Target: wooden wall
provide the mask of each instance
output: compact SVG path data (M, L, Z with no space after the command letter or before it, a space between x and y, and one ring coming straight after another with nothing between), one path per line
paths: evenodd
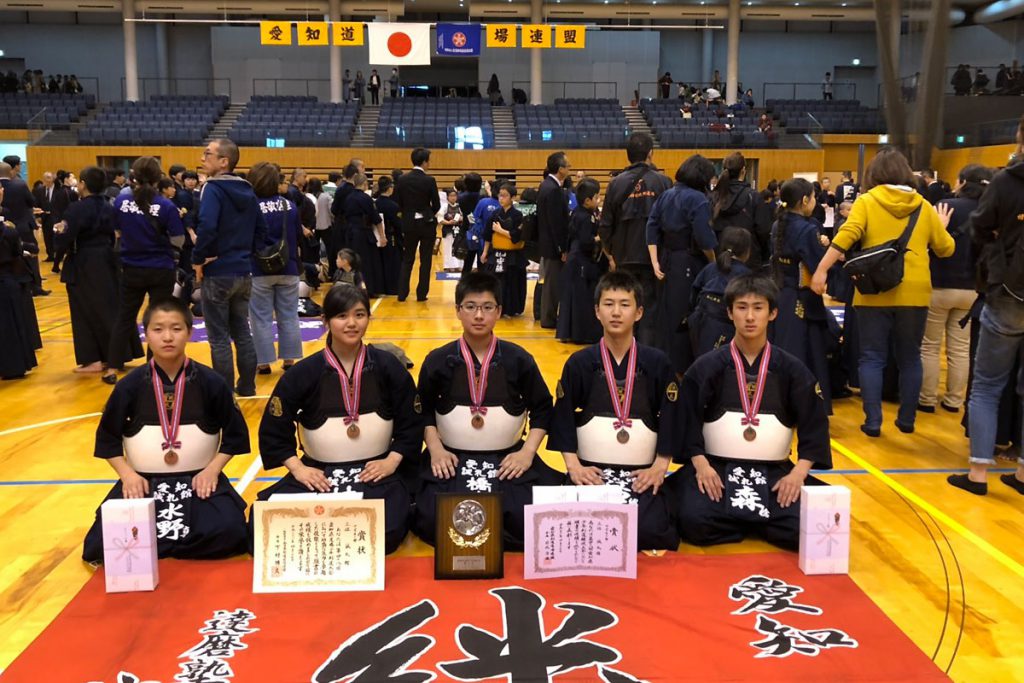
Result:
M933 157L933 164L940 178L954 185L960 169L969 164L977 163L992 167L1002 167L1007 164L1009 155L1016 149L1016 145L1008 144L994 146L937 150Z
M841 170L856 170L859 144L866 144L865 160L869 162L879 147L877 136L826 135L822 150L741 150L748 159L757 159L759 163L759 187L771 179L787 179L797 172L826 174L837 186ZM343 148L339 149L313 148L242 148L239 169L244 170L260 160L278 162L286 172L297 167L305 168L311 175L325 178L328 171L339 170L353 157L362 158L372 175L377 176L395 169L409 169L409 149ZM549 150L434 150L431 160L431 172L444 187L466 172L477 171L487 179L497 176L514 177L518 184L526 186L539 184ZM82 168L112 156L132 158L145 155L157 156L165 169L176 162L191 168L199 168L201 150L196 147L149 147L29 146L27 156L33 182L46 170L67 169L77 172ZM1004 166L1014 145L936 150L934 164L941 178L949 180L967 163L982 163L993 166ZM625 150L566 150L574 170L582 170L604 183L611 171L621 170L626 164ZM733 150L657 149L654 162L671 177L683 160L692 154L700 153L712 159L721 159Z
M353 156L363 159L368 170L375 176L392 170L410 168L409 149L344 148L340 149L314 148L242 148L239 170L244 170L261 160L278 162L286 172L298 166L304 168L312 175L325 178L329 170L340 170ZM538 185L550 150L435 150L432 154L430 171L441 185L449 185L458 177L469 171L477 171L487 179L497 176L516 177L518 184ZM146 155L158 157L164 169L177 162L191 168L199 168L201 149L193 147L107 147L87 146L61 147L35 146L28 149L28 159L33 181L46 170L67 169L77 173L83 167L97 163L99 159L113 156L130 158ZM759 160L761 184L772 178L787 178L798 172L822 172L823 153L819 150L742 150L746 157ZM567 150L573 170L582 170L603 182L611 171L621 169L627 165L625 150ZM696 152L713 159L722 159L733 150L679 150L657 149L654 162L671 177L685 158Z
M28 131L24 129L0 129L0 140L18 142L28 141Z

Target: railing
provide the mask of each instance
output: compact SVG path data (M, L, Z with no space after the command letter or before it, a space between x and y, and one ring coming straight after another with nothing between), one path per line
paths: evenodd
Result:
M26 121L26 126L28 139L26 144L35 146L50 130L46 120L47 107L46 106Z
M771 82L763 84L761 102L765 103L770 99L823 99L822 82ZM832 97L836 100L857 100L857 88L855 83L833 81L832 86Z
M556 98L618 99L617 87L619 83L612 81L578 82L554 81L542 81L541 102L553 102ZM530 102L530 81L511 81L512 89L522 89L527 95L527 102ZM502 94L507 105L512 103L511 90ZM486 83L482 91L486 97Z
M910 75L904 76L899 79L901 97L904 102L915 102L920 80L920 72ZM969 71L972 81L972 86L968 94L974 94L973 83L976 76L977 69L981 68L989 79L989 83L986 87L988 94L996 94L996 77L1000 68L998 65L992 66L983 66L971 65ZM949 66L944 68L943 94L950 95L956 94L951 83L952 78L958 67L954 66ZM879 107L884 107L884 88L882 83L878 85L878 97Z
M663 99L662 94L661 83L657 81L642 81L637 83L637 87L634 93L638 102L643 99ZM696 88L702 90L712 87L715 83L709 82L673 81L669 86L669 92L668 99L674 99L678 97L678 90L680 85L684 84L690 87L691 89ZM724 99L726 86L725 81L720 84L720 92ZM741 82L738 87L743 91Z
M252 96L315 96L321 101L330 102L330 79L273 78L254 78L252 89ZM343 98L348 99L348 93L343 93Z
M824 127L812 114L807 113L810 123L808 127L808 132L804 135L814 149L822 149L824 142Z
M201 95L205 96L226 95L230 98L231 94L231 80L224 78L168 78L147 77L138 79L139 85L139 97L142 102L156 95ZM121 82L122 98L127 98L126 79L122 77Z
M1015 142L1015 138L1020 119L1015 118L950 127L943 133L942 148L968 147L1007 144Z
M82 94L89 94L94 96L98 102L100 98L100 82L98 77L76 77L82 89Z
M255 78L252 82L252 88L251 95L256 96L315 96L320 102L331 102L331 96L330 79L272 78ZM382 82L379 95L382 99L390 94L390 86L382 74ZM351 99L351 91L344 91L344 80L342 98L344 102ZM363 100L369 103L370 95L367 85L363 92ZM404 91L413 87L403 84L399 87ZM353 84L350 80L347 85L351 88Z

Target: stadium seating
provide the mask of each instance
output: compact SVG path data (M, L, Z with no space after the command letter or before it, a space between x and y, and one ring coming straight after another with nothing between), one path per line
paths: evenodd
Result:
M321 102L314 96L253 96L229 133L229 137L239 145L248 146L266 146L269 140L283 140L284 146L321 147L346 146L350 144L359 108L356 102L340 104Z
M212 127L228 106L228 96L185 96L170 95L153 97L147 102L112 102L79 132L79 143L87 145L201 145Z
M2 93L0 97L0 128L17 129L27 128L29 120L43 113L42 118L34 121L48 128L56 130L66 130L90 109L95 107L95 99L94 95L78 94L50 94Z
M410 97L397 99L385 99L381 107L379 120L374 136L375 146L425 146L435 148L468 149L494 147L494 131L490 105L486 100L475 98L429 98Z
M805 133L819 131L829 133L842 133L873 134L886 132L884 120L879 111L869 109L856 100L841 100L825 101L818 99L787 100L770 99L766 103L766 111L791 133Z
M594 99L558 98L553 105L514 105L513 112L517 128L517 143L520 148L553 147L596 148L623 148L631 131L618 99Z
M698 105L690 107L690 118L684 118L680 101L673 99L645 99L640 102L639 107L662 147L673 148L767 148L776 146L776 136L761 134L757 129L758 115L745 107L733 110L721 105Z

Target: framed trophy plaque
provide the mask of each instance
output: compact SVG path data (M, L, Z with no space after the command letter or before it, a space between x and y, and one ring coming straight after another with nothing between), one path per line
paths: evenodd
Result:
M500 493L442 493L437 495L436 518L435 579L485 579L504 578L502 509Z

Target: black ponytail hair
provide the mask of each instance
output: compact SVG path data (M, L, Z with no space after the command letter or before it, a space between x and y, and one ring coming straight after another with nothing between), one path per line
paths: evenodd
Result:
M750 232L744 228L732 226L727 228L722 232L719 245L720 250L716 258L716 265L719 271L727 274L731 272L734 261L746 262L750 254L752 241Z
M734 152L725 158L723 162L723 170L719 178L714 190L713 213L712 220L717 220L721 211L725 206L730 196L729 186L731 181L738 179L745 168L745 158L740 152Z
M162 176L162 172L158 160L151 156L144 156L136 159L131 168L132 174L134 200L138 208L145 216L149 216L149 210L158 192L157 184Z
M782 286L782 268L778 260L782 252L785 238L785 233L789 215L797 206L801 205L805 197L814 196L814 186L807 180L803 178L793 178L784 182L780 189L780 202L776 214L775 233L772 246L771 264L773 277L778 285Z
M993 176L993 169L984 166L979 164L969 164L962 169L958 175L958 179L962 184L956 196L977 200L979 200L986 190Z

